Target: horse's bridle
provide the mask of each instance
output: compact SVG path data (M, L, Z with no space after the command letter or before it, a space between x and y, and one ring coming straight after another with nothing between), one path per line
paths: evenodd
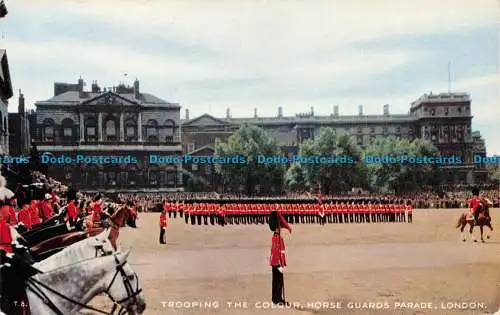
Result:
M97 312L101 314L114 315L116 310L120 307L118 311L117 315L121 315L127 313L127 307L122 306L121 304L132 299L134 304L137 304L137 296L142 292L142 288L139 288L139 283L137 274L134 272L133 278L137 280L136 290L133 290L131 283L131 279L126 274L123 266L127 263L126 259L122 264L115 254L116 272L107 288L104 292L110 299L113 303L113 308L109 313L84 304L68 297L55 290L36 279L30 277L27 281L28 288L32 289L33 293L37 296L51 309L58 315L65 315L50 299L43 291L42 288L58 296L71 303L79 306L83 308ZM127 293L127 297L117 301L109 292L111 288L118 276L121 275Z

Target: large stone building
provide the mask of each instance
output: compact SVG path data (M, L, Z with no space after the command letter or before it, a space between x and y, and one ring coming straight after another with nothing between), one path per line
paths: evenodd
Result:
M473 154L486 155L485 143L479 132L472 132L471 125L472 121L471 102L470 96L465 93L450 93L424 95L410 104L409 114L390 114L389 105L384 105L381 115L365 115L360 104L358 115L340 115L338 106L333 107L333 114L321 116L315 114L313 107L309 113L287 117L283 116L283 108L279 107L277 117L259 117L255 108L253 118L232 118L228 108L226 118L217 118L207 114L191 119L188 110L182 124L183 142L183 148L186 153L213 150L216 139L225 140L244 123L257 125L264 129L277 140L286 154L294 154L298 152L299 144L305 140L314 138L319 131L321 127L331 127L337 132L345 132L351 135L361 147L365 146L376 138L393 137L413 139L422 138L433 142L444 155L458 155L465 158L466 164L453 167L449 166L447 179L448 183L467 183L482 182L486 180L486 170L477 167L471 163ZM210 182L220 182L213 179L214 169L200 170L198 166L187 165L188 170L202 175ZM214 187L220 191L222 187Z
M90 91L84 90L84 81L80 78L77 84L54 83L54 96L48 100L36 102L36 124L32 128L33 143L41 153L48 152L56 156L64 155L73 157L77 154L88 156L132 156L138 163L131 162L111 164L97 164L85 163L61 165L51 165L48 173L80 189L93 190L122 191L156 190L171 191L182 191L182 168L181 164L161 165L149 165L148 160L149 154L168 155L178 155L182 154L180 119L180 105L162 100L150 94L140 92L138 79L130 87L122 84L115 87L101 89L97 82L93 82Z
M9 129L8 122L8 104L9 100L13 95L12 86L10 77L9 66L7 58L6 50L0 48L0 155L9 155L9 137L8 133Z

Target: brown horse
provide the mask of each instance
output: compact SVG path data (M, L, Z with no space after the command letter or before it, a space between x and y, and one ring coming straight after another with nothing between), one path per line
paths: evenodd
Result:
M49 239L36 245L31 248L31 252L37 261L43 260L53 254L54 254L70 245L82 240L88 237L95 236L101 233L105 229L102 227L92 227L87 231L83 232L79 231L66 233ZM109 237L109 239L113 247L117 250L117 241L119 234L119 229L124 226L128 219L137 215L130 207L123 206L107 219L107 223L110 227L111 231Z
M489 209L492 205L492 202L486 198L482 198L481 205L478 210L479 212L478 217L477 224L480 228L481 240L484 244L484 226L488 226L492 232L493 228L491 224L491 219ZM466 238L463 232L468 223L470 227L469 232L471 239L475 242L477 242L473 234L473 231L475 224L473 215L468 211L460 216L457 223L456 228L460 228L462 239L465 243ZM488 239L491 237L487 234L486 238Z

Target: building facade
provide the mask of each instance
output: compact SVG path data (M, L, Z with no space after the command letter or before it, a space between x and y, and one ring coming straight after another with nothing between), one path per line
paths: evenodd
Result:
M344 132L348 134L363 148L375 139L388 137L405 138L412 140L420 138L429 140L434 143L443 155L458 155L465 158L465 164L458 166L448 167L446 181L450 184L482 182L486 181L487 175L486 171L472 163L473 154L486 155L485 143L479 132L472 132L471 125L473 116L471 110L471 97L465 93L451 93L433 94L424 94L424 95L412 103L408 114L390 114L389 105L384 105L382 115L364 115L362 105L359 106L358 115L340 115L338 106L334 107L332 114L325 116L315 115L313 107L310 112L288 117L283 116L283 108L279 107L277 117L259 117L255 108L253 118L232 118L228 110L225 118L217 118L207 114L191 119L187 110L182 126L184 152L190 153L206 146L213 147L217 139L224 141L244 124L252 124L263 128L266 132L277 140L285 154L290 155L298 153L300 143L308 139L314 139L322 127L330 127L336 132ZM209 182L213 182L213 170L207 170L204 177ZM221 186L213 188L221 191ZM188 169L194 166L186 165Z
M49 174L64 181L73 186L83 190L112 191L140 191L144 190L173 191L182 191L182 164L154 165L149 163L149 155L182 155L180 119L180 105L162 100L150 94L140 92L138 79L131 86L121 85L110 88L101 89L97 82L93 82L90 91L84 91L85 82L80 78L77 84L54 83L54 96L46 101L36 102L36 113L32 130L32 141L40 153L47 152L56 156L66 155L74 158L77 154L85 156L130 156L135 158L136 163L97 164L85 163L61 165L49 165Z
M8 112L8 108L9 100L13 95L11 80L10 75L9 66L7 57L6 50L0 49L0 155L9 155L9 139Z

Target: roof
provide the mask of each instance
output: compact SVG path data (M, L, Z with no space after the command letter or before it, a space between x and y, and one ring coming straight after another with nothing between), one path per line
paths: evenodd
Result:
M332 115L326 116L299 116L277 117L266 117L230 118L217 118L208 114L204 114L200 116L192 119L180 121L184 125L192 125L197 126L196 122L204 122L198 125L217 124L223 124L238 125L246 123L260 125L280 125L294 123L298 123L305 124L309 123L314 124L329 123L337 123L341 124L352 123L381 123L385 122L392 123L401 122L399 123L412 122L418 120L418 117L403 114L391 115L366 115L362 116L356 115L344 115L336 116Z
M208 149L212 151L216 151L215 150L212 146L208 145L204 145L206 146L203 146L191 152L188 152L189 155L191 155L206 149Z
M148 93L140 93L140 96L138 100L135 98L134 94L121 94L109 91L97 93L90 92L84 91L85 92L73 91L67 91L51 98L47 100L43 101L36 102L35 105L77 105L88 102L92 100L112 94L112 95L120 97L129 101L135 103L139 104L143 106L155 106L176 107L180 108L180 105L177 103L171 103L157 97Z

